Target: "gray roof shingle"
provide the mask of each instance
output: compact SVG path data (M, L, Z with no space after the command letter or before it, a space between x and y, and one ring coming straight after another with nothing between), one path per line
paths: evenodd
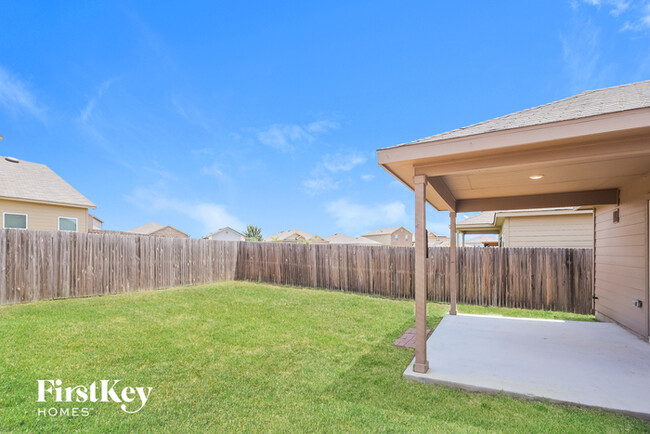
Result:
M144 225L139 226L135 228L127 230L126 232L130 233L143 234L147 235L155 232L166 227L163 225L156 222L151 222Z
M329 236L325 238L330 244L343 244L362 245L381 246L382 244L374 240L362 237L353 237L343 234L338 233Z
M402 227L403 226L399 226L397 227L391 227L378 229L367 233L361 236L364 236L362 237L369 236L391 234Z
M265 238L265 241L272 241L276 240L281 241L285 240L294 234L297 234L302 237L306 240L310 240L316 237L321 238L317 235L313 234L297 229L288 230L282 231Z
M486 212L482 212L473 216L471 216L457 223L457 228L475 225L490 225L494 223L495 216L496 212L492 211L488 211Z
M577 119L605 114L650 107L650 80L595 90L586 91L570 97L475 124L424 138L408 143L396 146L419 143L437 141L517 128Z
M62 204L95 209L95 205L78 191L45 165L21 160L17 162L12 162L5 157L0 157L0 197L17 199L27 201L35 201Z
M207 239L215 235L225 231L229 231L238 235L242 237L244 237L244 235L238 231L230 227L223 227L202 237L203 239Z

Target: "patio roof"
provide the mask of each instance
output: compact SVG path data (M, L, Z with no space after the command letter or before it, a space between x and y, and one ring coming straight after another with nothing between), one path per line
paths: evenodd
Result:
M439 210L465 212L509 209L587 206L616 203L618 187L630 179L645 172L650 164L650 148L647 144L650 136L650 80L581 94L577 96L482 123L397 146L378 150L378 163L414 191L414 175L427 176L426 201ZM529 177L542 176L536 180Z
M416 344L413 370L421 374L429 371L426 348L427 253L426 232L426 202L436 209L449 211L451 234L456 234L456 214L462 212L511 210L536 208L585 207L620 204L620 188L646 175L650 162L650 80L580 94L573 97L482 123L397 146L378 150L378 163L415 193L415 306ZM449 267L447 275L450 295L450 314L455 316L458 287L457 239L454 235L450 239Z

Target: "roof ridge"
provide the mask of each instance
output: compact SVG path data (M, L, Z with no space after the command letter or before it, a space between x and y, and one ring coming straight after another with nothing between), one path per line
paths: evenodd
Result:
M650 79L641 81L602 88L586 90L576 94L535 106L512 112L479 122L442 132L419 139L409 142L402 143L394 146L394 147L431 141L437 137L443 135L460 132L499 120L503 121L515 116L524 114L552 105L580 98L586 95L610 91L613 89L627 88L645 84L650 84ZM507 129L518 128L518 126L513 126L509 128L503 128L503 130ZM481 134L480 131L475 134ZM471 133L466 136L471 136Z

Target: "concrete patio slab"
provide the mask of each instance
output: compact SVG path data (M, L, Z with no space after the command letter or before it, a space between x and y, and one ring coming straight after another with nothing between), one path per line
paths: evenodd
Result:
M430 365L429 373L422 374L413 372L413 361L404 373L404 377L417 381L448 385L468 390L507 394L532 399L540 399L600 408L650 418L650 345L615 324L609 323L529 319L474 315L446 315L427 341L427 355Z

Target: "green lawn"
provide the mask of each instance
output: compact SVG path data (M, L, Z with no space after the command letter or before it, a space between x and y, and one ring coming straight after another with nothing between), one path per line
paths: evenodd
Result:
M461 391L407 381L400 376L412 357L412 350L394 347L392 341L413 324L413 303L344 293L236 282L82 299L63 300L0 308L0 431L170 431L376 431L419 432L446 431L577 432L650 431L650 425L639 420L605 412ZM125 414L115 403L37 403L37 379L61 379L65 386L87 385L97 379L122 380L121 386L153 386L147 405L137 414ZM580 315L461 306L459 311L553 318L590 319ZM93 407L89 417L38 417L37 408L61 407ZM431 326L440 320L448 306L433 303L428 306Z

